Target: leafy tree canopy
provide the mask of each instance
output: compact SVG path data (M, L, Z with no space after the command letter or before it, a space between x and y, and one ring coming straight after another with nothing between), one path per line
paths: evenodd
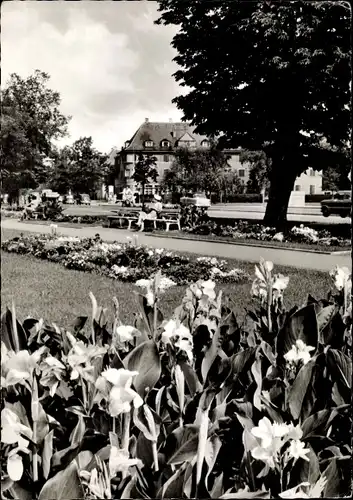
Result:
M220 182L224 182L225 178L224 175L226 170L230 170L227 164L227 156L221 150L217 148L216 144L212 143L210 149L201 149L190 150L186 148L181 148L177 150L171 169L166 172L163 181L164 186L175 191L186 193L190 192L194 193L198 191L211 192L220 190Z
M50 157L53 150L53 140L67 135L67 127L70 117L64 116L59 109L61 100L59 93L50 89L47 85L50 79L47 73L36 70L33 75L23 78L14 72L1 92L1 147L0 151L2 168L1 175L2 189L10 193L17 192L20 187L34 187L46 180L48 167L45 161L46 158Z
M100 183L104 181L109 170L108 160L108 156L98 151L93 145L92 137L81 137L70 146L66 146L60 150L56 151L53 164L50 181L50 187L63 194L67 193L70 189L75 193L87 193L92 195Z
M174 101L184 114L183 119L191 121L197 132L207 135L220 135L220 144L264 152L272 161L270 180L271 185L265 218L266 222L280 225L285 222L289 197L296 177L310 167L321 171L325 165L340 164L345 161L347 144L350 134L350 90L351 70L350 66L351 48L350 24L351 10L347 2L267 1L235 2L160 0L159 5L160 17L156 24L175 25L180 29L171 42L178 53L175 60L181 68L174 75L180 85L190 89L187 94L176 97ZM323 137L333 149L321 148Z

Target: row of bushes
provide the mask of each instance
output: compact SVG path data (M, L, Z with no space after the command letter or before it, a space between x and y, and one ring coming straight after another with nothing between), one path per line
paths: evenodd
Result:
M331 498L351 496L352 419L351 406L352 363L351 354L351 309L347 307L352 280L346 269L337 269L331 274L337 290L327 299L303 298L304 306L287 310L284 305L288 277L273 273L273 263L262 261L255 269L256 278L249 290L255 300L245 324L239 324L229 302L215 287L215 282L202 280L190 285L171 318L164 318L161 309L165 279L159 271L152 280L140 284L146 291L136 294L136 317L133 325L123 325L118 302L114 297L114 322L108 324L105 311L91 293L92 317L77 317L71 332L30 317L21 324L16 318L16 311L8 309L2 317L1 360L1 463L2 467L1 486L3 499L44 500L60 499L71 500L178 498L236 499L249 498Z
M227 261L209 257L201 257L194 259L162 249L154 249L137 243L137 238L125 244L111 243L103 243L98 233L95 238L67 237L51 234L47 235L33 235L16 237L2 242L2 249L8 252L32 255L38 258L60 263L70 269L94 272L119 280L133 282L140 279L149 279L151 275L161 269L168 278L173 279L175 285L181 285L202 279L207 280L211 278L221 282L246 282L249 278L248 274L240 269L230 269Z

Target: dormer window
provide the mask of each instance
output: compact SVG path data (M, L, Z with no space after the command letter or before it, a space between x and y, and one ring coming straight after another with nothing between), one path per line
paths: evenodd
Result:
M201 142L201 146L204 147L209 147L210 144L208 140L204 140Z
M161 143L161 147L168 147L170 146L170 142L167 140L162 140Z
M144 146L147 147L153 147L154 143L152 142L154 141L148 140L144 142Z

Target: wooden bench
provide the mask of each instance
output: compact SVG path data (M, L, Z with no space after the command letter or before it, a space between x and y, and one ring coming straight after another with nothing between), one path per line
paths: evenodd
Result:
M125 220L128 222L128 230L132 229L131 228L132 222L136 221L137 222L139 218L139 211L136 211L136 215L133 215L133 211L129 211L125 214L121 211L115 210L112 212L116 212L116 215L108 216L108 227L111 227L112 222L115 220L119 221L119 224L121 228L122 226L122 221Z
M157 228L157 222L161 223L165 223L166 231L169 231L171 225L175 225L177 226L179 231L181 231L180 218L180 213L176 212L162 212L162 216L158 218L154 219L147 219L144 221L142 221L140 231L144 231L144 225L146 221L151 222L153 222L154 229L156 230Z

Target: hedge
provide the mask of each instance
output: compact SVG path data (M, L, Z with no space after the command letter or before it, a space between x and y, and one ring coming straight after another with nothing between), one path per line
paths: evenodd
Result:
M321 201L326 199L330 199L330 195L326 194L311 194L313 195L308 194L310 195L305 195L305 203L316 203L321 202Z

